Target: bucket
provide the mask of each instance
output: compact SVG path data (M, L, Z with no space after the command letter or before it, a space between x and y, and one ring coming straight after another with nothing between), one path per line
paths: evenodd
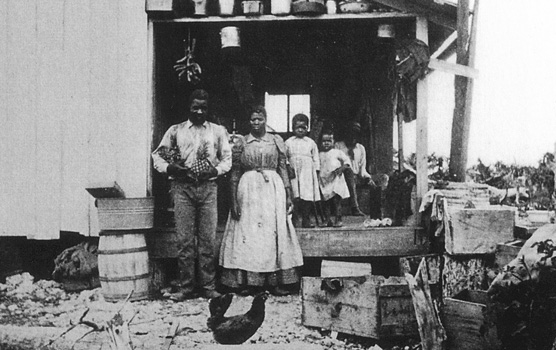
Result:
M154 217L154 197L143 197L141 198L100 198L96 200L96 205L98 209L99 230L115 230L138 229L147 229L153 227Z
M233 0L219 0L220 14L222 16L229 16L233 15L235 1Z
M245 15L262 15L264 11L263 1L259 0L243 0L241 4L244 16Z
M100 236L98 250L98 263L99 277L102 293L106 301L113 302L125 300L133 289L133 293L129 300L133 301L147 299L150 295L149 291L150 287L150 275L148 254L145 236L145 231L137 230L128 230L124 231L100 231Z
M380 38L394 38L395 36L395 28L393 24L379 24L377 32L377 36Z
M194 16L202 17L207 16L207 0L193 0L194 8Z
M291 10L291 5L292 1L290 0L271 0L271 13L274 15L285 15L290 14Z
M240 31L238 27L232 26L228 26L230 27L223 27L220 32L221 38L221 42L222 48L235 47L240 47Z

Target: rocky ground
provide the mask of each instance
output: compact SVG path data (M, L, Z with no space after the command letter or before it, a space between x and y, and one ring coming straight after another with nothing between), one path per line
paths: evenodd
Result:
M131 320L130 327L131 337L136 349L161 349L172 320L178 319L180 326L172 344L172 349L202 348L211 344L216 345L211 333L205 325L209 313L207 300L201 298L180 302L157 300L111 303L104 301L100 288L76 293L66 293L57 282L42 280L34 282L31 275L24 273L7 278L6 284L0 284L0 349L10 335L1 333L23 333L11 335L15 337L31 337L31 331L39 333L44 329L49 339L43 339L41 344L54 340L52 346L58 344L67 344L69 340L75 349L108 349L108 338L104 331L85 334L93 329L89 326L93 324L103 327L120 309L125 320ZM323 349L403 349L405 346L380 347L370 339L345 336L332 337L330 332L304 327L301 323L301 300L299 295L281 297L270 296L267 302L265 322L247 344L300 344ZM250 306L253 297L243 297L235 296L227 315L244 313ZM81 318L90 325L79 324L64 335L60 337L62 333L78 323Z

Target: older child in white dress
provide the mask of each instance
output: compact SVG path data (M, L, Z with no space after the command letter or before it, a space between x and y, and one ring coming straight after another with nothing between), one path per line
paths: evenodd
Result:
M311 228L315 225L311 223L310 216L313 206L313 202L320 201L319 182L318 175L320 168L319 152L316 143L310 138L307 135L309 120L305 114L296 114L292 120L294 135L285 141L287 152L288 160L295 172L295 178L291 180L292 189L296 214L300 215L302 219L302 227L307 228Z
M321 170L319 175L321 192L324 203L323 207L327 221L327 226L339 227L343 226L341 210L341 200L350 197L349 191L343 173L346 168L350 167L350 160L344 152L334 148L334 134L330 131L326 131L322 133L321 143L321 147L319 155L320 161L320 168ZM331 217L332 213L336 216L333 224Z

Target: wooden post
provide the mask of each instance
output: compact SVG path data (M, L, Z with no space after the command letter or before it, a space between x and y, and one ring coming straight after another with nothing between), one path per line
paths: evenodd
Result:
M449 172L452 177L457 181L465 181L467 162L470 123L471 119L471 108L472 100L473 80L459 75L455 77L455 108L453 117ZM462 0L458 2L458 20L457 59L457 63L473 67L475 58L479 0L475 0L472 22L471 34L469 36L468 21L470 13L469 6L469 0ZM466 48L469 43L469 49Z
M156 116L155 95L155 55L156 57L155 48L155 42L154 23L149 18L148 23L147 64L147 113L149 113L151 118L150 129L149 135L150 139L148 143L149 147L147 161L148 162L147 169L147 180L146 187L148 196L152 196L153 177L152 173L153 169L150 155L154 147L153 146L154 128Z
M428 191L428 78L426 77L417 81L417 108L416 131L416 162L417 180L416 192L417 196L415 212L417 212L424 194ZM417 17L416 22L416 38L428 44L428 21L423 17Z

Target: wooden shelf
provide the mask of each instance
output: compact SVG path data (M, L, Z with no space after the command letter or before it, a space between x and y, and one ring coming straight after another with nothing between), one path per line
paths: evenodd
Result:
M159 19L153 18L149 19L154 23L183 23L187 24L208 23L220 23L227 24L252 22L296 22L321 21L366 20L377 20L377 21L393 19L409 19L414 18L418 15L411 13L389 12L370 12L368 13L349 13L327 14L312 16L293 15L281 16L270 15L250 16L228 16L224 17L218 16L196 17L188 17L173 19Z

